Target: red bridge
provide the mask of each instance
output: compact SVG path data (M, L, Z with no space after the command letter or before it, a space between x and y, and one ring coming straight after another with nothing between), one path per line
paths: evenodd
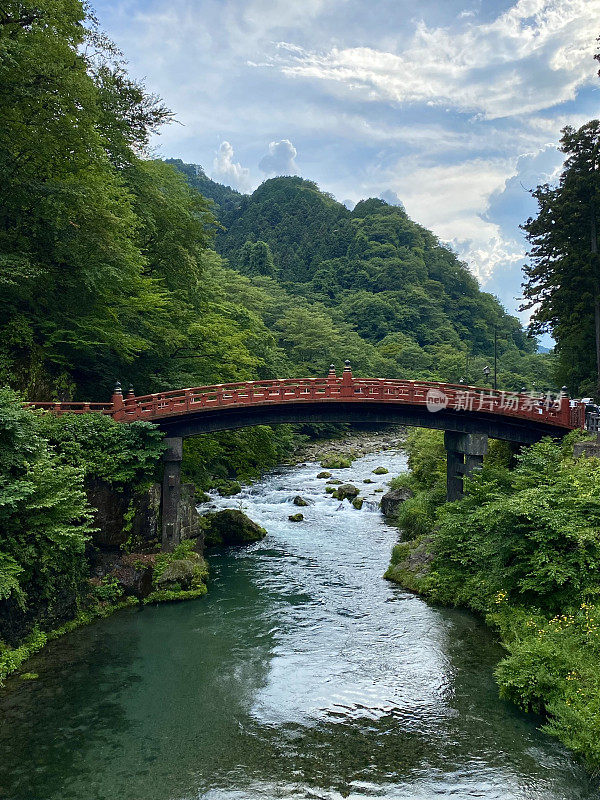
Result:
M585 408L583 404L573 404L565 394L547 398L466 385L402 380L354 378L348 363L341 378L337 377L332 366L327 378L288 379L245 382L207 386L136 396L132 388L124 398L119 384L110 403L66 402L30 402L29 407L51 410L56 413L102 413L124 422L144 420L156 423L169 434L182 437L213 431L280 422L350 422L355 421L406 424L472 433L485 433L493 437L530 444L544 435L560 436L570 430L584 427Z
M472 386L402 380L354 378L347 361L342 377L337 377L333 366L326 378L271 380L216 385L138 396L131 389L125 398L118 383L110 403L65 402L51 403L29 403L30 407L60 413L103 413L122 423L143 420L157 424L167 435L162 496L162 547L169 548L180 540L178 510L183 439L200 434L261 424L300 423L349 423L355 425L409 425L444 430L447 455L447 500L457 500L462 494L464 477L480 466L487 451L488 437L503 439L519 445L533 444L544 436L561 437L571 430L584 427L586 409L582 403L573 403L564 392L557 396L545 398Z

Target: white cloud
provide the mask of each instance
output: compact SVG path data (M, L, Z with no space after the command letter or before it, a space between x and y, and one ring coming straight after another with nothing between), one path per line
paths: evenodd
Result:
M600 0L519 0L515 5L491 22L478 25L464 19L458 31L445 28L428 28L423 22L418 25L411 44L400 54L367 47L333 48L328 52L315 52L284 42L278 43L278 54L268 62L289 76L312 78L343 85L347 91L359 94L363 99L450 106L460 110L479 113L490 119L534 112L574 98L579 88L595 79L595 71L592 59L595 33L600 26Z
M493 196L504 191L507 181L516 174L516 160L490 160L477 159L456 165L424 167L416 166L411 170L403 170L396 182L397 192L403 198L408 214L421 224L431 229L444 242L449 243L469 265L476 276L485 284L497 268L515 263L524 257L524 248L520 242L505 238L501 226L483 217Z
M220 145L213 163L213 167L212 178L218 181L237 189L244 191L248 189L250 185L250 173L249 169L244 167L238 162L234 162L234 150L231 144L227 141L223 141Z
M283 140L270 142L268 153L259 161L259 168L268 175L287 175L296 174L298 170L295 161L297 150L289 139L281 139Z
M404 209L404 204L396 192L392 190L388 189L379 193L379 199L381 199L390 205L399 207Z

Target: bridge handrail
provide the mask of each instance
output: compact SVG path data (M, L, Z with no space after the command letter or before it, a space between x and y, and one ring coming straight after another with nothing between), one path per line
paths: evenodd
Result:
M355 378L349 370L340 377L333 375L323 378L301 378L271 379L210 385L155 393L141 396L129 395L123 398L119 391L114 394L111 403L61 402L44 402L28 403L28 407L62 413L105 413L120 421L151 420L223 406L275 404L284 402L341 400L345 402L375 401L427 405L430 391L437 390L450 408L543 422L565 428L584 427L584 407L580 404L573 407L567 397L561 396L554 407L527 394L509 392L471 385L381 378Z

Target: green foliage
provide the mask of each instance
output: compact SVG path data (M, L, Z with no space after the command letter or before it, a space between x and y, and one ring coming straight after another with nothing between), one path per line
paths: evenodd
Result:
M122 590L119 582L116 578L107 576L102 581L99 585L94 587L94 594L97 600L101 602L106 602L113 603L122 596Z
M499 591L506 592L511 603L528 607L535 606L554 614L588 599L600 598L600 463L592 459L564 457L561 447L548 440L523 450L513 471L504 466L487 466L470 480L467 494L461 502L447 505L439 514L436 553L440 562L439 583L470 573L460 593L470 604L477 603L485 611Z
M51 444L61 463L72 466L82 467L85 477L99 478L116 485L139 484L154 478L164 449L163 435L153 424L139 421L125 425L114 421L111 417L98 414L70 415L57 416L44 412L39 415L38 429Z
M23 409L19 398L12 391L0 389L0 528L2 535L0 542L0 619L4 637L13 641L20 621L31 616L51 620L60 615L61 595L66 593L71 596L71 605L75 604L84 591L86 577L84 547L91 529L92 517L83 488L83 469L59 462L43 435L39 415Z
M217 487L221 490L234 482L235 477L247 481L256 478L285 459L291 450L305 441L307 437L298 433L290 425L280 425L274 428L267 426L258 426L238 431L231 431L189 439L184 442L183 474L185 479L191 481L200 489L207 489Z

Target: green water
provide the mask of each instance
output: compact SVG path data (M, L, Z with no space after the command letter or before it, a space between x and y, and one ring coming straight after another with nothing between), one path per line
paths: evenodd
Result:
M502 653L487 630L469 614L436 609L380 579L397 533L382 522L373 491L386 480L370 474L380 463L396 473L405 467L403 454L389 452L364 458L340 475L357 483L367 476L380 481L368 487L367 502L360 512L325 495L315 464L275 473L245 492L242 499L248 514L269 529L268 538L253 547L212 557L210 594L202 600L124 612L56 641L26 666L41 675L36 682L12 681L0 701L0 797L23 800L247 800L251 798L360 798L528 800L589 800L600 797L597 786L558 743L539 732L540 719L524 715L498 699L492 671ZM290 524L291 500L297 492L315 502L303 510L305 523Z

